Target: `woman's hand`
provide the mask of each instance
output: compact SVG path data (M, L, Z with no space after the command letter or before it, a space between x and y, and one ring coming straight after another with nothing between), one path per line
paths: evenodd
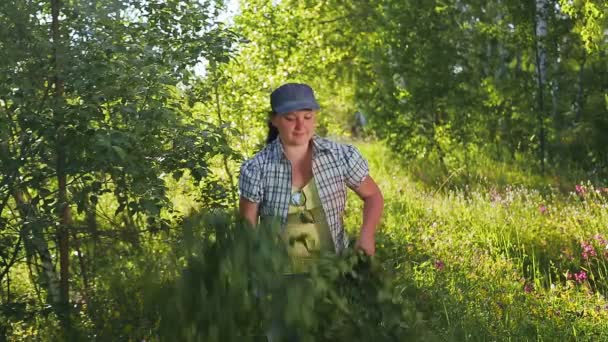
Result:
M375 238L373 234L364 234L364 232L362 232L362 234L356 243L356 248L361 250L367 254L367 255L372 256L375 254Z

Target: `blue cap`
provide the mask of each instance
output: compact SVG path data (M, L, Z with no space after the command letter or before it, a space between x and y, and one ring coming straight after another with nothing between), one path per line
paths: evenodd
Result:
M321 108L315 98L314 93L311 87L305 84L293 83L288 83L281 86L272 92L270 97L272 110L277 114L283 114L299 110L303 110L307 109L312 110L318 110Z

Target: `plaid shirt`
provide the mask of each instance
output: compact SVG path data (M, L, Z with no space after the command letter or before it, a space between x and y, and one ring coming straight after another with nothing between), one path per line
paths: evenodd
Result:
M368 163L356 148L350 145L336 143L314 135L313 140L313 159L312 164L313 174L318 186L319 195L330 230L336 251L339 252L344 248L348 247L348 238L344 230L343 215L345 209L347 186L352 189L358 188L369 173ZM286 225L292 186L291 163L285 156L278 137L240 167L239 188L240 196L252 202L260 203L259 212L260 216L280 217L283 230Z

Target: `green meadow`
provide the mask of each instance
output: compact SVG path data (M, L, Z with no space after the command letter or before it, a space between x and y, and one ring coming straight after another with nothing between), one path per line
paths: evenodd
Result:
M604 340L607 332L606 269L608 254L606 239L608 223L608 189L595 187L586 183L574 185L566 192L560 191L558 184L518 184L516 179L525 179L525 171L516 169L502 170L499 165L484 170L477 167L463 171L508 180L501 185L444 183L443 179L428 180L418 174L418 167L388 151L378 143L365 143L358 145L369 159L373 177L378 180L385 196L386 205L383 224L380 230L378 259L399 281L396 287L411 295L416 307L441 340L472 341L511 341ZM357 209L349 212L350 227L357 227Z

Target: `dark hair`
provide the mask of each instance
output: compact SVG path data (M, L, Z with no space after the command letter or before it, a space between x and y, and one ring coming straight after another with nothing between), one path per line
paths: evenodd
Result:
M268 132L266 140L266 144L270 144L273 141L278 137L279 133L278 129L273 125L270 119L271 118L277 114L273 111L272 110L269 114L269 119L267 122L268 128Z

